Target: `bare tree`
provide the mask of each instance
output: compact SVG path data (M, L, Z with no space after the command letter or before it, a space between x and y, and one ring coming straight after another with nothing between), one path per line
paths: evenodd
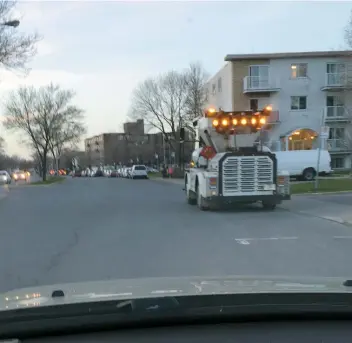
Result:
M7 169L17 169L15 168L24 169L28 169L34 166L34 161L29 159L22 158L15 155L10 156L4 153L0 155L0 170Z
M0 154L4 154L5 152L5 141L1 136L0 138Z
M12 17L13 10L16 6L16 1L4 1L0 1L0 65L8 69L26 72L29 70L26 65L37 52L36 43L42 39L37 33L31 34L25 34L19 31L16 27L18 25L18 21L14 21Z
M351 48L352 46L352 9L350 12L350 16L348 21L345 27L344 38L346 44L348 48Z
M187 85L185 75L175 71L171 71L156 78L151 78L147 79L137 86L132 95L130 113L130 117L134 119L143 119L146 124L160 131L173 149L177 136L178 129L181 125L186 113L187 90L186 89Z
M48 154L52 149L62 149L64 144L79 139L79 135L85 131L83 120L84 118L82 109L70 104L75 94L70 90L63 90L57 85L52 84L36 89L32 87L22 87L11 93L8 100L5 105L5 119L4 124L5 128L23 133L24 137L33 148L39 160L43 181L46 181Z
M60 158L62 155L64 149L73 148L78 144L81 138L86 132L86 128L82 125L84 117L83 116L83 111L79 111L76 109L70 113L70 117L68 117L66 113L64 120L57 125L59 125L58 129L53 130L52 138L49 145L50 149L56 169L58 170L60 166Z
M190 125L194 118L196 118L202 115L205 106L206 100L206 93L205 84L209 77L209 75L205 70L200 62L195 62L190 64L188 70L185 71L187 96L186 107L186 113L184 126L188 128L189 130L193 130L193 126Z

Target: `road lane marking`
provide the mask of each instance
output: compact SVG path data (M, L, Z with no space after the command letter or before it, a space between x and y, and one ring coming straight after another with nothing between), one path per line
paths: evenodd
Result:
M267 237L263 238L235 238L235 241L240 244L244 245L248 245L251 243L249 242L258 241L269 241L288 240L296 240L299 238L297 237Z
M248 240L242 239L234 239L240 244L246 245L250 244Z

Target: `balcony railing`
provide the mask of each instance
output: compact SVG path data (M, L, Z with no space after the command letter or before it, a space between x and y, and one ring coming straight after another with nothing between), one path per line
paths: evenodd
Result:
M244 92L265 92L278 91L279 89L278 85L267 77L259 76L246 76L243 81L243 86Z
M339 139L328 139L327 142L327 149L330 151L346 151L351 150L351 146L350 148L349 145L346 139L342 139L338 138Z
M344 106L326 106L325 109L325 120L328 121L342 121L351 118L351 114L349 113L352 113L349 108L347 108Z
M346 73L344 72L341 72L337 73L326 73L325 86L326 87L342 87L346 85Z

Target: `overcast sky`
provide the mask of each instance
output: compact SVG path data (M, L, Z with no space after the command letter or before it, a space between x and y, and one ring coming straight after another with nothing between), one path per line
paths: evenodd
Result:
M212 74L222 67L225 54L328 50L345 48L343 41L343 30L348 20L352 2L298 1L263 2L197 1L190 2L164 1L155 2L143 1L20 1L18 7L21 23L19 30L29 32L35 30L44 35L44 40L40 43L38 56L31 62L32 72L25 78L0 70L0 94L4 100L8 91L22 84L44 85L51 81L76 90L75 102L86 110L88 130L88 136L106 132L120 131L128 109L131 92L138 82L149 76L169 70L186 68L190 61L201 61L206 69ZM7 134L1 128L0 135L5 136L7 152L25 156L29 153L16 136Z

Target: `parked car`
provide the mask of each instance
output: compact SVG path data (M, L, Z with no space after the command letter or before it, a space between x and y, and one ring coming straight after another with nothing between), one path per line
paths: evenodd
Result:
M99 170L96 171L94 175L94 177L104 177L104 172L103 171L99 169Z
M1 170L0 173L0 184L10 184L11 182L11 177L7 171L5 170Z
M81 177L82 175L82 171L80 170L75 170L72 175L74 177Z
M146 166L144 165L133 165L130 172L130 178L135 179L140 178L144 179L148 179L148 175Z
M112 170L110 174L109 173L109 177L113 177L114 178L118 177L118 171L116 170Z

